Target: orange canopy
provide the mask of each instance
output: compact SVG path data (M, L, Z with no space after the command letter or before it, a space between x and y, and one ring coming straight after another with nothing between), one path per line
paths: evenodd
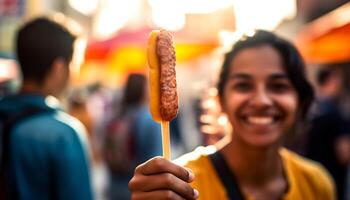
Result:
M142 51L142 54L145 54L148 36L152 29L148 28L143 28L138 30L126 32L122 32L110 39L102 41L93 41L88 44L85 55L85 61L107 61L114 58L118 54L123 54L123 56L118 59L129 58L133 56L138 51ZM218 41L201 41L195 38L195 36L190 35L173 33L175 40L175 46L177 58L179 62L190 60L204 54L210 52L218 46ZM141 60L144 65L145 60L140 57L135 57Z
M149 33L151 32L151 28L144 28L133 31L122 32L110 39L102 41L89 41L85 54L85 61L75 82L88 82L101 79L105 82L112 84L120 84L125 79L126 75L132 72L139 72L143 73L147 72L147 68L146 47ZM189 61L211 52L218 47L218 41L200 41L196 36L180 33L182 34L174 33L176 57L178 63Z
M304 58L309 63L325 64L326 63L336 63L345 62L350 60L350 3L348 3L335 10L330 13L325 15L306 25L300 32L296 39L296 44Z

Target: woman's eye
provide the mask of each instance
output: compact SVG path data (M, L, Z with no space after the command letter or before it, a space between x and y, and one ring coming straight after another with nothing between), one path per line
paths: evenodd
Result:
M244 82L240 82L242 83L236 83L232 85L232 89L236 90L237 91L245 92L250 90L251 88L252 90L252 85L248 83Z
M275 92L279 92L280 93L288 91L292 88L291 87L289 84L285 83L273 83L270 85L270 89Z

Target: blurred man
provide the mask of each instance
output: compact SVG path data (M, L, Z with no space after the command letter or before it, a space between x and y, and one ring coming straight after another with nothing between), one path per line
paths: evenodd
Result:
M5 172L6 178L10 186L5 197L9 199L25 199L42 200L46 199L83 200L88 200L92 198L89 170L89 158L86 140L85 129L80 122L60 109L57 98L62 94L68 82L69 76L69 65L72 59L75 37L63 26L46 18L38 18L25 24L18 32L16 40L17 55L23 75L23 84L19 94L3 98L0 102L0 115L3 126L2 133L2 166Z
M337 103L337 99L341 93L343 81L342 75L339 70L334 67L329 69L329 67L319 71L317 75L318 93L318 97L312 119L311 129L309 131L308 136L308 141L306 144L306 156L323 164L334 178L337 188L337 192L338 198L336 199L343 200L344 198L344 192L346 181L347 167L350 160L350 148L349 129L345 119L338 107Z

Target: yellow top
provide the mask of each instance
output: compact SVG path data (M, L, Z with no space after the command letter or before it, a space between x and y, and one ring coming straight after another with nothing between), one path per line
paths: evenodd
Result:
M312 200L335 200L335 192L333 180L325 169L321 165L317 163L302 157L286 149L281 148L280 153L284 164L284 168L287 178L289 188L282 200L299 200L303 199ZM215 152L217 150L213 145L208 147L199 147L194 151L179 158L175 162L191 169L195 174L195 180L191 185L199 191L199 200L228 200L228 199L225 189L218 176L208 156L210 154ZM243 195L249 200L254 200L246 194L245 194Z

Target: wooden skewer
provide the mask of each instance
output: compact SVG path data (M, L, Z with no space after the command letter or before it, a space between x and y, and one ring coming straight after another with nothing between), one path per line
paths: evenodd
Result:
M161 123L162 141L163 153L163 157L168 160L172 159L171 158L170 143L170 136L169 121L162 121Z

